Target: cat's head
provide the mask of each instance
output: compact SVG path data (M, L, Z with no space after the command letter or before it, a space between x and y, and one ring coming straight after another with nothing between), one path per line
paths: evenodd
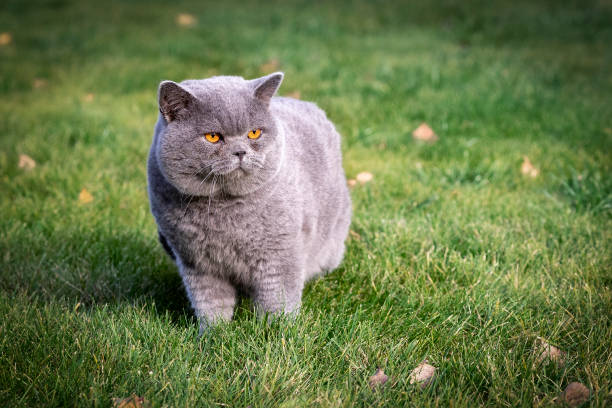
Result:
M272 178L278 171L282 154L283 138L269 109L271 99L281 84L284 74L280 72L252 80L246 80L240 77L219 76L201 80L187 80L179 84L171 81L164 81L160 84L158 94L161 128L156 146L157 160L163 175L182 193L200 196L209 196L221 191L233 195L243 195L255 190Z

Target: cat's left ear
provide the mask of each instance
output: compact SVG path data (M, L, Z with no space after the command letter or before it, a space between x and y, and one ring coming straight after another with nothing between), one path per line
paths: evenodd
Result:
M195 103L195 97L190 92L180 85L172 81L162 81L159 86L158 93L159 109L165 119L168 123L183 116L188 112L191 105Z
M277 72L272 74L259 78L252 80L254 87L254 93L255 97L263 102L268 106L272 97L276 92L280 86L284 76L283 72Z

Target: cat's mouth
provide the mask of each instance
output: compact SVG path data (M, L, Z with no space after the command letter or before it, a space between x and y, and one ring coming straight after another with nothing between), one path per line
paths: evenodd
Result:
M242 174L247 173L247 169L243 167L242 163L239 163L213 169L213 173L219 176L238 175Z

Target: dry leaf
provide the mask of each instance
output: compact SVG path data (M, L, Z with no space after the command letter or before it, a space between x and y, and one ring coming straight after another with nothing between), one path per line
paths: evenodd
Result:
M563 402L571 407L577 407L589 400L590 396L590 391L587 387L582 384L578 382L571 382L566 388L559 398L561 402Z
M438 136L435 133L426 123L423 123L414 130L412 134L414 139L427 142L434 142L438 140Z
M33 88L38 89L46 87L48 83L48 81L44 79L39 78L35 78L33 81L32 86L33 84Z
M377 387L378 386L383 386L389 379L389 378L384 372L382 369L378 368L375 374L369 378L369 386L373 389Z
M295 99L299 99L301 98L301 94L300 91L296 91L298 90L291 92L286 95L288 97L294 98Z
M358 240L361 240L361 235L353 230L351 230L353 229L349 230L349 235L350 233L351 238Z
M537 354L536 359L537 364L542 364L547 365L551 360L561 366L563 366L565 362L565 357L566 353L556 347L551 345L547 342L541 337L537 337L536 341L538 345L535 350L536 354Z
M409 380L410 384L419 384L422 389L426 388L433 380L435 374L436 368L429 364L427 360L425 360L414 369L409 376Z
M523 162L521 166L521 173L526 176L529 176L533 178L537 177L539 173L538 169L534 167L527 156L524 156L524 158Z
M7 32L2 32L4 33L0 33L0 46L4 46L10 44L12 41L12 36L11 34Z
M354 179L348 179L347 182L348 186L352 188L353 187L356 185L357 181Z
M96 96L92 93L88 93L83 96L83 101L88 103L93 101L95 97Z
M367 172L359 172L356 177L356 181L363 185L364 184L369 182L373 179L373 175L371 173Z
M278 70L278 69L280 65L278 60L274 58L261 65L259 68L260 72L264 73L265 74L271 73Z
M194 26L196 24L197 20L193 15L185 13L181 13L177 15L176 19L176 23L181 26L188 27Z
M126 398L112 398L113 404L113 408L141 408L150 407L150 403L143 397L138 396L133 393L130 397Z
M83 188L79 194L78 199L81 204L86 204L92 202L94 198L92 195L87 189Z
M20 154L19 157L18 167L25 170L31 170L35 168L36 164L36 163L32 158L27 155L23 154Z

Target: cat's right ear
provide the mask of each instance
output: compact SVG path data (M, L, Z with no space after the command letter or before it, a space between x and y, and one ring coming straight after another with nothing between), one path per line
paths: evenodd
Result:
M172 81L162 81L159 86L158 93L159 110L164 118L168 123L173 121L187 113L190 107L195 101L195 97L188 91L180 85Z
M254 93L255 97L261 101L267 106L269 105L270 101L273 96L277 91L283 79L284 75L282 72L277 72L260 78L258 78L250 81L254 86Z

